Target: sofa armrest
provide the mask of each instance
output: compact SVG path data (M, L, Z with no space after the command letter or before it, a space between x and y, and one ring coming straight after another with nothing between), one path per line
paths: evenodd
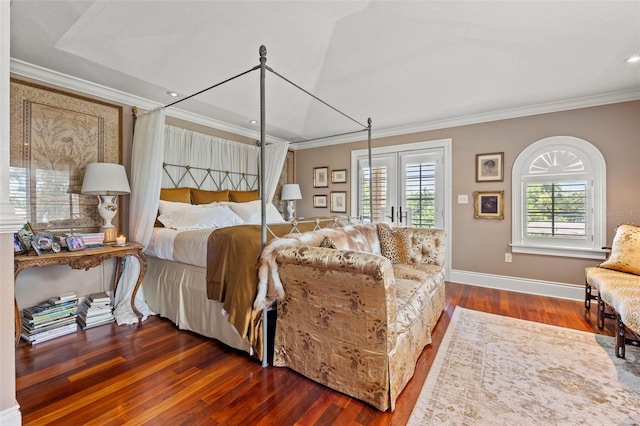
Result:
M395 279L392 266L389 260L379 255L363 252L305 246L281 248L277 252L276 259L278 266L278 272L285 294L285 300L281 305L283 309L288 309L287 304L296 303L302 304L308 315L318 327L318 332L327 331L333 337L362 349L387 351L394 347L396 342L396 332L395 328L397 313Z

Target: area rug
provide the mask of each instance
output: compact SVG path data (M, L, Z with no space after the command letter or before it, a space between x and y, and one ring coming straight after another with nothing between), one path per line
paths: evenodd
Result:
M640 348L626 345L626 360L614 356L614 338L610 337L465 309L457 306L408 423L416 425L640 425Z

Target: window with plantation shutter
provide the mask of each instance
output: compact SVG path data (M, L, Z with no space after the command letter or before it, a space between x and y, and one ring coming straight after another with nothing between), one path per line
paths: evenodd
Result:
M519 252L590 258L601 258L605 234L605 181L606 173L604 159L599 151L589 142L573 137L560 136L543 139L529 146L519 155L514 163L512 179L513 185L513 252Z

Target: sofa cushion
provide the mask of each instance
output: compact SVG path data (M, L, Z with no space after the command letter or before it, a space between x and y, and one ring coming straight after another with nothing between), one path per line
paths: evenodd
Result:
M398 333L402 333L411 328L415 321L421 316L433 294L436 287L442 283L442 277L440 272L442 268L434 265L410 263L408 264L392 264L396 286L397 321L397 325L396 329Z
M600 265L600 267L617 271L640 275L640 227L629 224L622 224L617 227L612 246L611 253L608 259Z
M392 264L403 263L411 263L411 258L410 252L411 246L411 231L406 228L391 228L386 225L378 224L377 227L380 243L382 255L391 261Z

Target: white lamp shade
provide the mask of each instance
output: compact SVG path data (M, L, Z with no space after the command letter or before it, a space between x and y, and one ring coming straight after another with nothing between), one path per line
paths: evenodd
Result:
M281 199L286 201L291 200L297 200L302 199L300 188L298 184L285 184L282 186Z
M86 168L81 193L91 195L115 195L130 194L131 191L124 166L119 164L107 163L89 163Z

